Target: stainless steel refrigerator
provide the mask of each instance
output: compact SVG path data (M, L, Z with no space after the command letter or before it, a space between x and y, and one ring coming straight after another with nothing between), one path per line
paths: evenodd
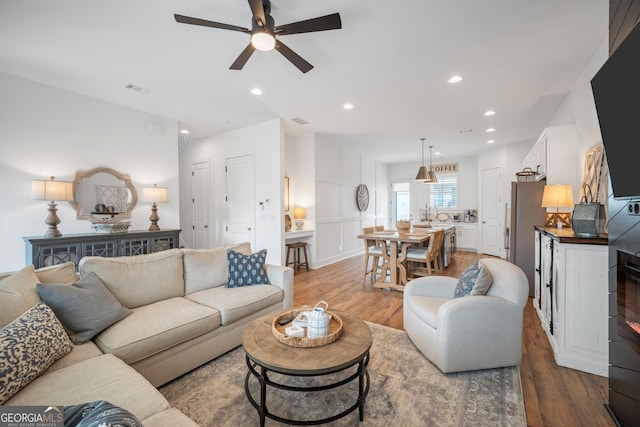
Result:
M519 266L525 273L529 282L529 295L534 296L535 249L534 226L544 226L546 209L541 207L543 192L546 180L528 182L512 182L510 216L509 227L507 231L509 238L509 261Z

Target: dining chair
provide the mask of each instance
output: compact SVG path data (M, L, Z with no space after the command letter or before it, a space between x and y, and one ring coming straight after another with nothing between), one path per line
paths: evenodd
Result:
M365 282L367 275L371 274L372 283L376 281L377 276L380 272L380 258L382 255L382 248L376 244L376 240L372 239L365 239L365 257L363 278L363 282ZM367 234L381 230L376 230L375 227L364 227L362 230L362 234ZM368 266L371 259L371 267Z
M411 247L407 249L407 253L406 260L409 274L413 276L424 276L436 274L442 274L444 270L442 255L442 247L444 240L444 229L440 229L432 232L427 247ZM417 263L420 266L410 268Z

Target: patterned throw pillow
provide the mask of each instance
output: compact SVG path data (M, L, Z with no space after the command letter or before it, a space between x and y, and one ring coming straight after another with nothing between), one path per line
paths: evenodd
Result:
M487 269L482 264L480 260L477 260L466 268L463 272L458 281L455 289L454 298L457 298L472 295L485 295L490 287L492 282L492 277Z
M225 286L228 288L247 286L255 284L270 284L266 271L265 266L267 250L265 249L250 255L245 255L230 249L227 251L228 271L228 280Z
M87 274L78 282L71 285L61 284L37 284L36 288L42 300L51 307L64 326L70 331L70 336L74 343L79 344L86 342L108 327L132 313L130 309L123 307L118 300L114 297L95 273L91 272Z
M73 345L65 331L53 312L47 305L41 302L0 330L0 371L2 375L2 381L0 381L0 404L3 404L52 365L56 361L72 351Z

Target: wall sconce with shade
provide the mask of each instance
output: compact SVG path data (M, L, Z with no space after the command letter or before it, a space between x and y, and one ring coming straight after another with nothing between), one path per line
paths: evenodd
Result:
M57 214L57 210L55 201L73 201L73 182L55 181L55 177L51 175L50 180L32 180L31 193L31 199L36 200L47 200L51 202L48 205L48 215L44 222L49 226L43 237L60 237L62 233L58 230L57 226L61 221Z
M155 183L152 187L143 187L143 201L146 203L152 203L151 214L150 218L151 224L148 231L156 231L160 230L158 225L159 217L157 213L157 203L165 203L169 202L168 193L168 189L165 187L158 187Z
M556 208L554 219L558 228L563 228L563 221L562 217L559 213L559 208L573 208L574 204L572 190L572 186L568 184L554 184L552 185L545 185L542 200L542 207L547 208Z
M294 209L294 218L297 229L298 230L302 230L304 224L304 220L306 217L306 209L301 207L297 207L295 208Z
M437 178L433 170L432 165L432 150L433 146L429 146L430 152L430 157L429 170L424 165L424 144L425 138L421 138L422 144L422 163L416 176L415 181L421 181L427 183L437 183Z

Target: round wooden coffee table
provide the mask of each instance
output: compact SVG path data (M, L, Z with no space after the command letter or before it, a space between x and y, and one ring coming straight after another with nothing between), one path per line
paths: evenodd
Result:
M359 409L359 419L363 422L365 401L369 390L369 375L366 368L369 361L369 352L372 342L371 332L368 326L359 318L340 311L330 310L340 316L343 322L343 332L341 337L333 343L317 347L305 348L289 346L276 340L271 331L273 319L280 313L275 313L256 320L247 327L243 335L242 344L246 354L246 360L249 371L245 379L245 391L248 399L258 411L260 418L260 425L264 426L266 417L279 422L300 425L312 425L331 422ZM353 405L340 413L329 417L317 420L291 420L270 413L266 404L267 386L297 392L305 392L327 390L339 387L352 381L357 378L359 383L357 399ZM269 371L289 376L319 376L337 373L355 366L359 365L355 373L334 383L318 386L296 387L272 381L269 377ZM260 385L259 403L250 393L249 384L252 377L256 377Z

